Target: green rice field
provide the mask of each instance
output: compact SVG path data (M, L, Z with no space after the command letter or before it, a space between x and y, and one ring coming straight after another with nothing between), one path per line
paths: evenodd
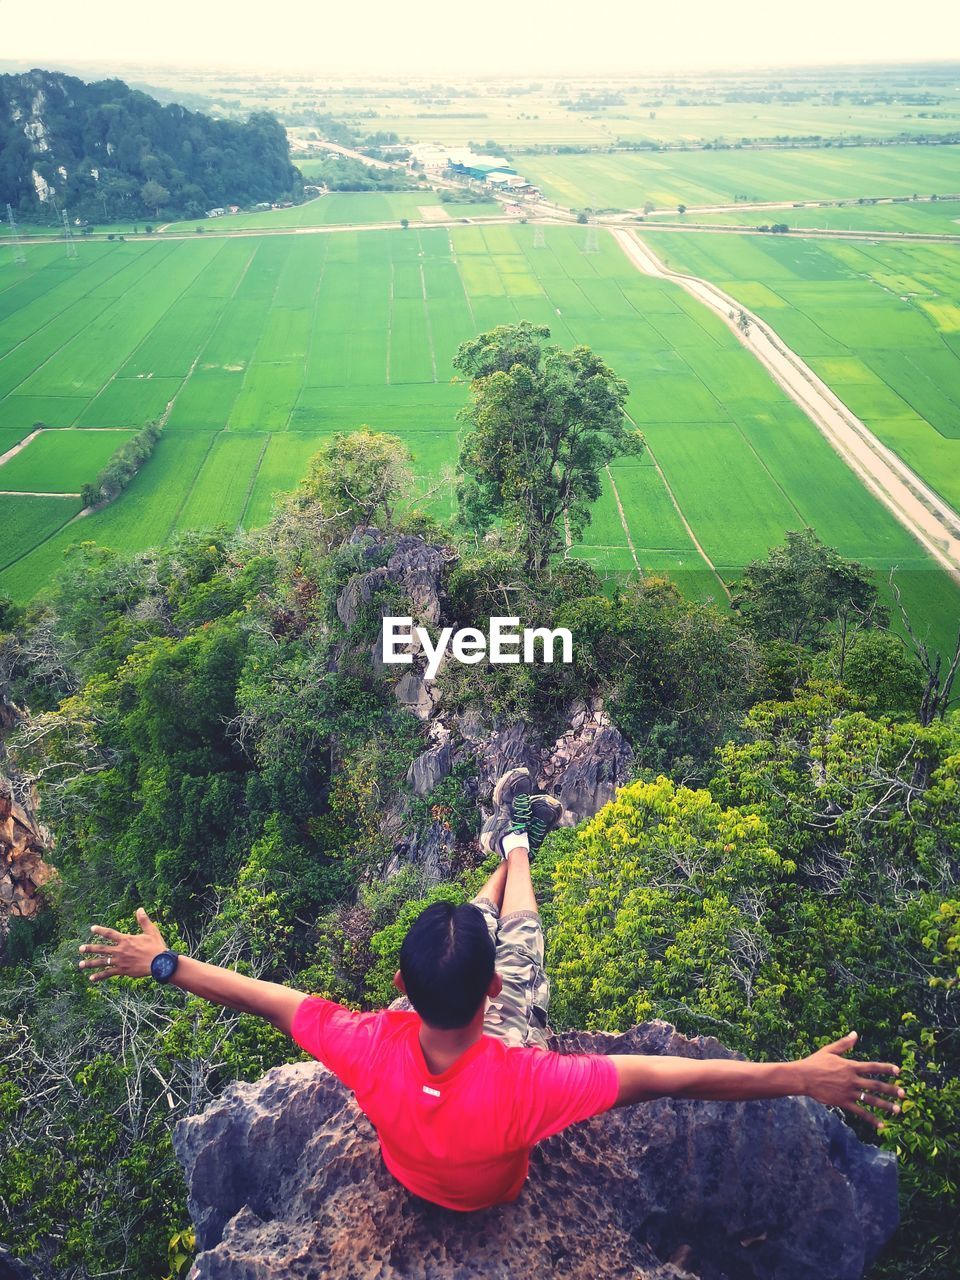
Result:
M960 509L960 247L952 244L831 241L796 238L661 232L648 238L658 254L673 267L712 280L767 321L888 447L896 452L955 509Z
M114 452L131 437L132 431L108 430L62 430L43 431L30 441L23 450L0 467L1 489L7 491L62 493L78 493L84 484L93 480Z
M642 209L647 200L662 209L738 202L810 200L911 195L960 194L960 146L943 145L929 146L892 145L886 146L764 150L702 150L604 154L523 156L522 170L551 200L573 208Z
M784 222L793 230L840 230L869 233L876 232L895 232L925 235L945 235L960 236L960 200L910 200L859 205L856 201L820 206L816 205L800 207L788 204L761 209L735 209L684 215L685 224L697 223L755 228L759 225ZM655 224L659 219L679 221L676 209L666 213L648 215L650 224Z
M959 115L953 85L922 86L945 97L940 109L919 114L909 97L921 84L902 85L893 101L875 102L873 91L885 77L879 68L869 84L842 76L829 85L828 94L820 94L823 76L790 78L789 88L804 96L791 102L718 99L718 89L744 85L739 78L721 86L715 73L705 77L687 76L643 82L634 77L572 80L524 86L523 93L510 92L501 82L459 83L446 90L443 101L380 92L373 94L351 85L336 86L325 76L322 93L328 111L361 133L371 127L370 120L379 120L405 140L466 147L471 140L496 139L503 147L515 149L548 146L608 146L618 141L678 144L720 140L806 138L879 138L956 133ZM586 109L570 109L569 100L600 93L621 97L619 102ZM251 97L247 84L242 91L244 112L255 107L283 110L283 100ZM836 89L850 95L846 101L832 101ZM237 94L237 87L224 85L223 92ZM211 91L205 80L200 91ZM310 128L295 131L309 136Z
M0 592L27 599L56 573L66 547L82 539L136 551L190 528L251 526L266 520L276 494L297 483L313 450L329 433L367 424L405 438L423 490L441 480L457 458L458 411L467 389L452 380L451 360L460 341L495 325L525 319L548 324L560 345L587 342L602 354L632 387L628 410L650 444L643 457L613 465L578 554L611 574L630 575L640 567L674 575L689 593L724 600L724 584L789 530L810 524L828 543L886 573L896 565L908 605L944 646L952 638L960 594L721 323L674 285L641 276L606 232L590 253L582 227L546 227L536 248L533 227L503 224L292 235L80 244L80 258L70 263L55 244L30 246L26 268L0 261L0 430L26 434L36 422L79 429L44 433L51 469L66 468L76 439L98 426L137 427L160 411L165 427L151 460L116 503L69 525L79 503L68 499L9 499L18 534L4 549ZM430 504L439 514L451 510L451 486L442 484Z
M401 221L404 217L411 221L431 220L450 221L468 217L486 217L503 213L500 205L493 201L454 203L442 203L430 188L419 191L332 193L310 199L299 205L284 209L268 209L219 217L163 224L162 233L195 232L196 226L203 226L204 234L255 229L262 230L296 227L350 226ZM305 160L302 166L309 181L311 163Z

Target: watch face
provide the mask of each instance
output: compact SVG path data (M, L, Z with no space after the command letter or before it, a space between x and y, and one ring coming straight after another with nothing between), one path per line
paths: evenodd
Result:
M172 976L177 966L178 957L170 952L163 952L154 958L151 964L151 972L155 979L161 982L167 982Z

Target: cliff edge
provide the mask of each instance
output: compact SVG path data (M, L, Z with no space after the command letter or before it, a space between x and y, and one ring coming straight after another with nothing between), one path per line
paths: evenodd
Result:
M663 1099L609 1112L566 1130L533 1149L529 1180L516 1202L466 1216L430 1205L406 1192L384 1169L374 1131L348 1090L319 1063L275 1067L256 1083L235 1083L204 1113L182 1120L174 1132L175 1149L186 1173L199 1250L190 1280L395 1280L493 1280L547 1276L587 1280L857 1280L895 1229L898 1220L896 1164L892 1155L860 1142L840 1117L804 1097L738 1104ZM687 1039L665 1022L649 1022L620 1035L576 1032L553 1037L558 1052L653 1053L705 1058L738 1057L713 1038Z

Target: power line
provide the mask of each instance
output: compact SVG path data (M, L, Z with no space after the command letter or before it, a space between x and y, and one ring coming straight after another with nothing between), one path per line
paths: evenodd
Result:
M64 209L61 214L64 231L64 238L66 246L67 259L73 259L77 258L77 249L68 217L66 209Z
M599 252L599 244L597 230L596 226L590 225L587 228L584 246L584 253L591 254Z
M545 247L545 240L543 227L535 224L533 238L533 248L536 249Z

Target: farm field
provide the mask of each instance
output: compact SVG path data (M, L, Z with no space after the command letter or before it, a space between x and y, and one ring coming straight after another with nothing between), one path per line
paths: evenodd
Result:
M0 466L0 491L13 491L61 493L78 493L84 484L93 480L110 457L134 433L120 430L55 430L41 432L17 455Z
M555 100L484 97L441 106L412 108L409 100L398 99L359 101L346 98L341 109L345 120L370 128L360 111L375 108L402 139L466 147L469 141L492 137L510 149L561 145L606 146L622 141L673 145L719 140L821 137L894 137L901 134L953 133L957 128L957 116L942 120L918 119L901 106L858 107L854 105L726 103L684 105L660 101L652 115L645 96L628 94L624 105L573 112Z
M641 209L648 200L658 208L675 210L681 202L687 206L755 202L913 195L960 193L960 146L893 145L880 147L844 147L774 150L673 151L664 152L534 156L523 156L522 168L527 177L541 187L546 198L573 208Z
M932 235L960 235L960 200L916 201L866 204L845 203L841 206L807 207L798 208L789 203L760 210L737 209L686 215L683 221L717 225L742 226L752 228L765 223L786 222L791 229L836 230L871 232L899 232ZM660 219L679 220L676 210L648 216L648 222L655 225Z
M691 593L723 599L723 585L789 530L812 524L828 543L886 573L897 565L906 602L942 645L950 641L960 594L907 533L868 493L807 419L788 401L723 325L675 286L639 275L606 232L590 253L582 227L546 227L543 246L534 248L534 227L502 224L291 236L217 238L82 245L79 261L67 263L52 246L31 246L26 268L0 267L0 418L12 432L31 428L39 405L69 399L74 419L96 427L99 404L115 419L128 396L130 428L144 421L144 388L162 380L169 415L153 457L118 501L30 548L29 532L0 576L0 591L26 599L56 572L65 548L80 539L143 550L187 528L259 523L267 517L274 494L294 486L317 443L333 431L363 424L401 434L411 450L422 490L439 486L429 503L436 512L450 510L450 486L442 481L457 456L457 412L467 392L452 380L451 360L460 341L494 325L525 319L548 324L559 344L590 343L631 385L629 412L650 443L646 455L613 466L578 554L617 576L643 568L670 573ZM83 432L59 432L60 442Z
M788 71L777 78L786 102L771 94L769 78L751 73L658 75L569 78L508 86L496 78L440 87L430 82L418 86L405 78L402 91L385 79L374 86L366 76L361 85L323 78L324 109L359 132L386 126L405 139L465 147L473 140L495 139L505 146L607 145L618 139L674 144L700 141L810 137L892 137L956 132L960 115L955 98L955 70L946 66L935 70L876 67L851 70ZM249 97L255 86L223 85L221 92L242 111L261 106L284 112L285 96ZM288 91L296 96L309 96L312 87L301 80ZM918 93L929 95L928 108L921 112L915 105ZM210 93L209 81L195 87Z
M0 494L0 528L4 532L0 544L0 581L4 569L18 562L28 552L37 547L67 524L80 510L80 500L66 498L34 497Z
M306 138L317 126L297 119L301 107L313 105L362 134L388 128L403 139L461 146L491 138L506 146L607 145L618 138L669 143L757 138L933 135L957 131L960 110L956 100L956 66L945 64L921 66L884 65L780 69L772 86L769 73L748 70L621 74L546 77L532 82L516 75L455 76L445 83L428 76L323 75L316 78L294 71L238 77L182 67L154 72L169 89L202 95L219 114L245 119L252 110L271 110Z
M953 133L957 131L960 110L938 119L918 117L902 104L854 104L725 102L681 104L660 99L652 112L648 95L627 90L624 105L573 111L553 96L538 94L509 97L492 92L439 104L420 104L403 97L360 98L350 94L326 94L329 112L361 131L377 127L365 113L375 111L402 140L465 148L472 142L492 137L502 146L522 154L528 148L556 146L606 147L622 142L674 145L777 138L842 137L878 138ZM573 94L595 92L595 84L571 87ZM306 137L311 130L294 128L293 132Z
M191 220L163 225L163 233L193 232L198 225L203 226L205 233L259 229L371 224L381 222L399 222L404 216L412 221L422 220L422 207L441 208L450 220L465 217L484 217L503 213L501 206L493 201L441 204L435 192L429 188L422 191L332 193L315 198L288 209L270 209L209 219ZM305 160L301 166L308 177L309 162Z
M650 244L671 267L710 279L766 320L888 447L898 454L955 509L960 507L960 252L954 244L814 241L791 237L712 236L708 233L650 234Z

